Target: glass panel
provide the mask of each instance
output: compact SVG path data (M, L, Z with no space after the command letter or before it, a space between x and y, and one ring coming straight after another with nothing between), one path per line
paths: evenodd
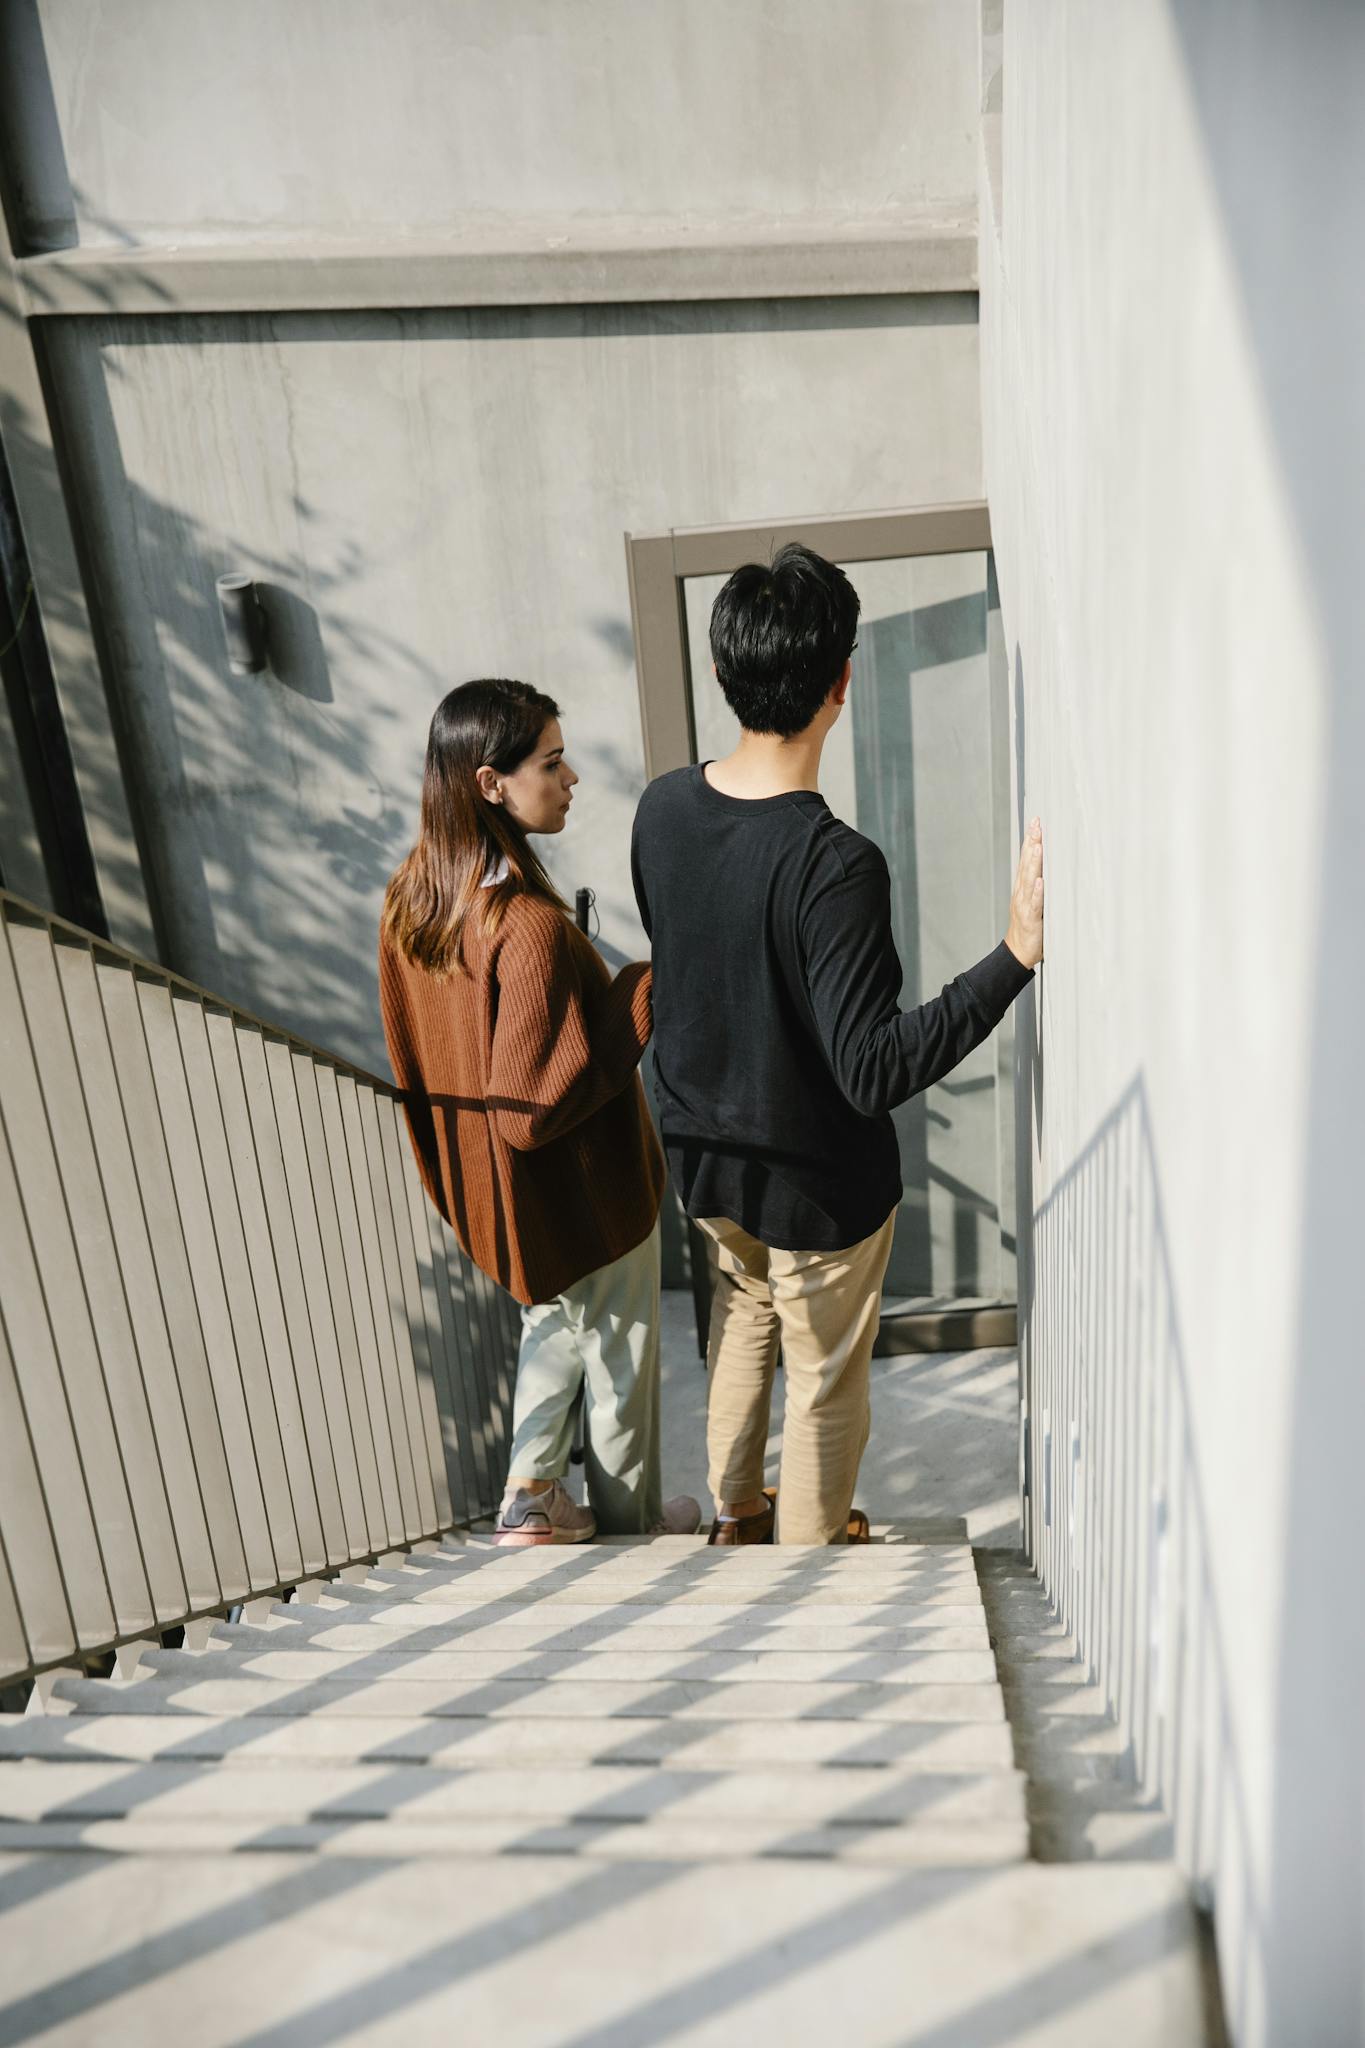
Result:
M903 1005L915 1007L997 943L993 865L998 837L992 815L990 678L987 657L987 556L982 552L845 565L863 603L848 708L826 742L821 788L833 811L882 846L891 869L893 927L904 974ZM996 1048L992 1038L943 1082L895 1112L905 1189L886 1286L888 1302L945 1303L1013 1295L1001 1245L1001 1158ZM698 759L714 758L732 749L739 731L710 670L708 615L724 577L687 579L685 598Z

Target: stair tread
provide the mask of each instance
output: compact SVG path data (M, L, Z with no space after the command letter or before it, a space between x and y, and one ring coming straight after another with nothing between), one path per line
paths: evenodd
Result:
M906 1866L937 1868L995 1866L1028 1858L1027 1821L917 1823L825 1826L783 1820L746 1823L741 1837L732 1820L642 1823L630 1820L536 1822L477 1817L439 1822L273 1821L238 1816L180 1822L147 1818L29 1823L0 1822L0 1851L93 1848L117 1851L122 1859L138 1852L165 1850L178 1857L215 1850L253 1851L294 1848L349 1857L413 1859L431 1855L489 1855L524 1861L527 1857L568 1858L718 1864L759 1857L765 1861L820 1859L893 1868Z
M468 1609L488 1604L593 1607L648 1606L717 1607L739 1612L751 1608L856 1607L864 1610L964 1606L982 1612L979 1585L967 1577L900 1583L886 1579L743 1582L739 1579L680 1582L640 1575L624 1585L597 1578L583 1578L543 1587L530 1580L450 1581L419 1587L410 1579L397 1589L330 1583L322 1600L337 1609L347 1606L373 1610L389 1604L398 1592L404 1606Z
M974 1650L908 1649L835 1652L787 1648L646 1650L637 1648L499 1650L470 1646L401 1651L337 1651L311 1644L274 1644L265 1648L231 1646L225 1656L214 1656L206 1667L215 1680L268 1678L301 1685L331 1678L385 1682L394 1675L420 1682L467 1684L514 1679L553 1684L665 1681L670 1679L773 1682L871 1681L888 1684L994 1683L997 1669L989 1648ZM143 1656L135 1685L154 1679L196 1681L207 1672L202 1654L168 1649Z
M330 1611L281 1608L264 1624L219 1624L210 1643L210 1649L279 1649L304 1644L338 1651L406 1655L414 1638L426 1649L449 1647L578 1650L632 1647L646 1652L684 1649L805 1650L828 1652L939 1649L991 1649L983 1618L938 1624L925 1618L907 1627L898 1620L869 1621L865 1626L825 1625L805 1617L792 1619L773 1609L771 1624L759 1628L751 1615L733 1623L671 1616L666 1609L643 1609L635 1619L623 1622L610 1613L567 1623L552 1617L497 1616L485 1621L479 1615L414 1619L411 1623L393 1623L381 1614L356 1622Z
M783 1719L810 1716L858 1720L1003 1721L1004 1699L996 1683L896 1685L875 1681L773 1682L723 1681L599 1682L543 1686L538 1680L494 1680L464 1684L391 1677L384 1680L327 1678L301 1686L270 1679L219 1677L216 1659L185 1679L150 1676L127 1684L63 1676L55 1686L55 1701L94 1713L391 1715L479 1718L502 1714L518 1717L558 1716Z
M1195 2048L1204 2041L1195 1919L1173 1872L1147 1866L1038 1866L1021 1860L973 1870L877 1866L867 1861L735 1858L722 1885L706 1862L629 1857L630 1830L617 1830L573 1868L571 1884L559 1856L451 1856L429 1845L421 1862L264 1851L245 1857L190 1850L114 1860L74 1846L53 1857L0 1856L0 1888L29 1886L36 1896L14 1909L5 1994L36 2032L110 1956L162 1952L179 1958L172 1982L123 1991L119 2011L127 2039L157 2039L155 2020L192 2013L195 2032L211 2042L248 2039L280 2027L282 1985L301 2039L338 2039L368 2009L415 2039L495 2040L528 1996L528 1958L553 1957L556 1999L579 2038L668 2041L689 2015L704 2016L708 1990L738 1984L763 1997L764 2027L793 2042L845 2038L851 2017L879 2006L924 2037L983 2042L1004 2029L1033 2048L1076 2048L1103 2039L1132 2048ZM225 1915L233 1938L205 1938ZM72 1884L82 1910L60 1910ZM795 1954L795 1971L774 1963Z
M855 1627L985 1625L985 1610L976 1591L896 1602L890 1615L886 1603L872 1603L863 1598L798 1604L766 1601L758 1605L737 1599L685 1600L645 1597L638 1591L617 1601L590 1600L573 1591L536 1597L479 1600L364 1602L338 1597L305 1607L276 1605L272 1618L298 1616L306 1623L397 1628L452 1626L463 1620L484 1627L501 1620L520 1626L605 1626L616 1616L622 1625L755 1626L765 1633L779 1628L821 1626Z
M307 1769L264 1767L227 1773L203 1762L152 1763L130 1770L120 1763L55 1761L43 1763L0 1762L0 1819L8 1823L123 1818L375 1822L398 1818L409 1824L468 1818L639 1823L651 1827L657 1818L725 1825L757 1820L776 1823L861 1826L1017 1822L1025 1818L1023 1777L1011 1767L952 1773L831 1767L817 1771L753 1767L709 1771L598 1765L431 1771L419 1765L316 1764Z
M457 1768L486 1761L495 1766L549 1761L659 1763L685 1769L757 1764L821 1766L836 1761L871 1769L885 1763L926 1770L1009 1766L1014 1760L1010 1732L1003 1723L934 1723L851 1725L833 1721L705 1723L646 1718L463 1722L378 1716L355 1723L327 1717L244 1717L216 1719L136 1714L74 1714L0 1721L0 1757L103 1757L124 1762L220 1759L231 1769L260 1760L306 1764L315 1761L416 1762Z

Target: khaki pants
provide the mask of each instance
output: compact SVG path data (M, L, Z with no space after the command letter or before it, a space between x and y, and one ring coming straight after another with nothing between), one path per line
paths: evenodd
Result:
M698 1219L698 1226L715 1244L717 1255L708 1349L708 1427L709 1483L716 1502L753 1499L762 1490L773 1378L780 1344L786 1377L777 1541L795 1544L843 1543L857 1474L870 1426L869 1369L895 1218L894 1210L879 1231L847 1249L828 1253L772 1250L726 1218Z

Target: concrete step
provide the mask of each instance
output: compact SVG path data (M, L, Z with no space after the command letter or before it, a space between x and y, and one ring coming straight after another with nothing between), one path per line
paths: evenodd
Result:
M1011 1705L1007 1709L1021 1749L1040 1759L1048 1756L1126 1758L1130 1753L1131 1745L1111 1716L1101 1713L1052 1715L1033 1713L1024 1715Z
M1085 1666L1078 1660L1074 1643L1070 1637L1060 1634L1042 1637L1023 1630L1019 1634L1003 1633L992 1624L991 1635L993 1641L1008 1648L1011 1663L1023 1671L1038 1665L1066 1665L1085 1678Z
M344 1597L329 1596L315 1605L276 1604L269 1619L298 1617L304 1625L372 1625L389 1629L414 1629L465 1624L483 1629L502 1621L518 1627L631 1626L742 1627L764 1635L786 1628L832 1627L865 1629L983 1626L984 1613L979 1598L967 1595L900 1602L893 1608L854 1600L815 1603L814 1613L806 1606L767 1602L757 1607L740 1600L676 1601L641 1597L637 1592L619 1601L597 1602L572 1591L540 1598L432 1601L405 1598L393 1601L350 1597L356 1589L346 1588Z
M1113 1721L1110 1705L1104 1690L1088 1683L1077 1667L1078 1677L1069 1684L1062 1677L1042 1684L1030 1679L1020 1682L1018 1673L1012 1670L1002 1676L1002 1683L1009 1696L1011 1712L1024 1727L1062 1719L1071 1719L1090 1722Z
M1131 1784L1108 1780L1060 1783L1033 1779L1029 1785L1028 1805L1033 1852L1040 1860L1066 1862L1090 1860L1168 1862L1175 1856L1174 1828L1160 1806Z
M871 1545L856 1546L860 1552L888 1547L969 1548L970 1541L964 1517L929 1517L897 1521L871 1521ZM489 1519L474 1529L451 1531L428 1546L420 1546L408 1553L393 1554L403 1561L476 1554L499 1549L494 1540L494 1523ZM636 1550L646 1548L661 1550L705 1549L708 1545L709 1522L704 1517L701 1529L694 1536L640 1536L596 1535L589 1546L595 1551L610 1549ZM799 1546L787 1546L788 1552L799 1551Z
M971 1549L965 1544L930 1546L851 1546L844 1548L783 1548L778 1544L753 1544L729 1550L673 1539L667 1544L646 1544L618 1551L592 1544L546 1544L522 1550L494 1550L418 1559L402 1564L355 1568L376 1585L396 1585L421 1580L433 1585L469 1579L547 1579L551 1577L603 1577L607 1579L713 1579L717 1577L809 1579L924 1579L977 1576Z
M564 2048L566 2037L614 2048L650 2043L714 2044L760 2015L764 2035L799 2048L855 2037L869 2048L1015 2042L1034 2048L1199 2048L1205 2039L1194 1919L1173 1874L1140 1866L912 1870L793 1861L731 1861L721 1882L705 1867L638 1860L566 1867L555 1855L414 1861L275 1853L105 1858L75 1850L62 1855L0 1858L0 1893L8 1907L4 1998L10 2038L135 2043L177 2040L190 2028L197 2048L224 2048L248 2039L296 2044L363 2039L367 2048L498 2041L512 2028L520 2048Z
M922 1819L937 1827L1025 1822L1024 1780L1014 1769L952 1773L858 1768L688 1770L623 1766L432 1769L406 1763L383 1766L311 1764L305 1768L248 1767L229 1772L199 1763L151 1763L131 1769L102 1761L0 1762L0 1822L143 1818L182 1822L206 1819L295 1825L313 1821L428 1823L471 1818L541 1822L581 1821L653 1824L659 1818L741 1829L752 1821L793 1826L907 1827Z
M320 1609L282 1607L259 1625L219 1623L209 1646L253 1651L302 1643L333 1651L405 1654L413 1641L425 1649L467 1646L490 1650L583 1650L630 1647L646 1651L765 1649L829 1653L955 1650L990 1651L990 1640L983 1620L939 1625L924 1617L909 1627L896 1620L872 1621L863 1627L831 1626L776 1610L717 1624L705 1616L673 1617L667 1609L646 1609L623 1622L618 1611L589 1610L592 1620L567 1622L535 1613L439 1616L395 1623L381 1611L358 1621Z
M421 1559L412 1565L371 1567L365 1579L373 1585L450 1585L475 1579L611 1579L672 1579L677 1583L699 1579L840 1579L864 1583L918 1579L978 1579L969 1548L877 1548L871 1544L838 1550L783 1549L773 1544L750 1544L738 1550L687 1547L662 1553L656 1545L633 1550L600 1550L591 1544L548 1544L526 1550L489 1550L477 1559Z
M203 1715L226 1718L248 1715L304 1715L485 1718L626 1717L782 1721L809 1717L862 1722L1003 1722L1004 1701L995 1683L902 1685L854 1681L817 1683L692 1681L543 1683L535 1679L444 1683L393 1677L328 1678L302 1684L224 1673L225 1659L195 1659L187 1677L139 1676L129 1683L71 1677L57 1679L53 1703L87 1713Z
M291 1684L311 1684L328 1679L385 1679L394 1676L438 1684L531 1679L547 1684L684 1680L779 1682L871 1681L891 1685L995 1683L996 1669L991 1651L916 1649L893 1652L866 1650L837 1653L762 1647L749 1650L646 1650L637 1648L489 1650L474 1646L347 1652L306 1644L262 1647L232 1645L225 1657L210 1660L215 1677L268 1678ZM181 1650L156 1650L145 1655L134 1685L146 1682L143 1677L198 1681L206 1672L203 1656Z
M978 1586L966 1575L932 1579L851 1578L744 1579L742 1575L680 1578L638 1575L628 1580L581 1576L539 1584L534 1578L497 1577L492 1574L425 1584L406 1577L396 1589L329 1582L320 1605L375 1610L391 1605L467 1609L486 1604L612 1607L634 1605L720 1608L735 1612L749 1608L852 1607L884 1610L889 1606L903 1610L966 1606L974 1614L982 1611Z
M122 1762L221 1761L231 1769L245 1763L417 1763L440 1767L613 1763L711 1769L761 1765L817 1767L837 1763L869 1770L892 1764L908 1770L945 1771L1010 1768L1015 1760L1010 1732L1003 1723L849 1725L835 1721L741 1722L729 1725L697 1721L584 1719L468 1721L370 1718L353 1722L334 1717L246 1717L214 1720L166 1715L76 1714L52 1717L15 1717L0 1722L0 1758L99 1759Z
M1073 1695L1083 1691L1090 1700L1107 1698L1080 1660L1019 1660L1011 1656L1009 1668L1010 1689L1024 1701L1046 1702L1061 1690Z
M294 1849L354 1859L477 1856L553 1859L564 1877L564 1859L723 1865L737 1861L817 1860L889 1868L998 1867L1028 1857L1028 1823L913 1822L902 1825L794 1825L784 1821L754 1821L739 1829L731 1822L691 1822L670 1818L645 1825L629 1820L534 1822L473 1817L427 1822L404 1819L381 1823L344 1819L262 1823L236 1815L185 1822L144 1818L0 1824L0 1851L96 1848L122 1858L162 1852L178 1858L195 1853Z
M561 1554L567 1549L576 1556L660 1559L698 1557L724 1564L757 1556L761 1559L878 1561L889 1555L974 1555L969 1541L960 1532L945 1541L889 1540L862 1545L749 1545L740 1550L710 1546L704 1529L690 1536L664 1535L635 1537L598 1535L583 1544L535 1546L529 1550L509 1549L497 1544L490 1527L459 1542L447 1537L431 1549L389 1554L379 1561L384 1565L471 1562L490 1557L503 1562Z

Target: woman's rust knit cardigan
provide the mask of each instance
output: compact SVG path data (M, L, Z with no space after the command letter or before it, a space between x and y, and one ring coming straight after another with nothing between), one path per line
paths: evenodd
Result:
M386 1039L424 1186L473 1261L524 1305L546 1301L643 1242L657 1219L666 1171L636 1070L652 1028L651 971L647 962L628 965L613 979L592 945L552 903L521 891L513 896L491 941L471 918L464 939L468 972L438 977L411 964L385 936L380 943L380 996Z

